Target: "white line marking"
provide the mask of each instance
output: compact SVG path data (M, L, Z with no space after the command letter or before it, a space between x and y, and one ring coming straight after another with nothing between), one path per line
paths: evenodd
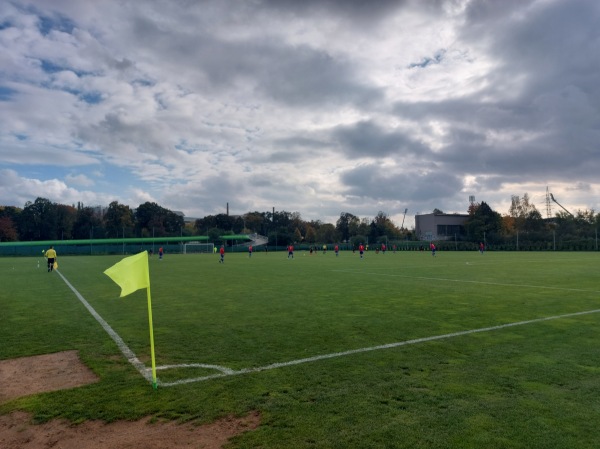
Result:
M472 280L468 280L444 278L427 277L421 276L413 276L397 274L390 274L371 272L367 272L359 270L331 270L336 272L356 274L358 273L376 276L397 277L409 279L426 280L442 281L446 282L467 283L485 285L489 285L513 287L544 289L565 291L569 291L591 293L600 293L600 291L594 290L571 288L546 286L540 285L516 284Z
M188 364L167 365L157 366L156 369L159 370L175 369L180 368L199 368L214 369L220 371L225 374L229 375L234 374L234 370L229 368L217 365L206 364L194 363L186 363Z
M393 348L462 336L477 333L486 332L524 325L559 319L598 313L600 309L592 310L534 319L476 329L462 331L440 335L420 338L339 352L326 354L284 362L280 362L260 367L246 368L237 371L217 365L198 364L194 363L188 364L158 366L156 370L162 370L178 368L206 368L219 370L221 373L169 382L164 382L157 379L157 385L167 387L244 374L253 373L318 361L362 353ZM111 337L128 360L148 382L152 383L152 371L143 364L123 341L120 337L58 270L57 272L71 290Z
M145 379L152 383L152 374L148 368L142 363L121 338L111 327L95 310L75 288L70 283L61 272L57 270L57 272L67 285L75 294L80 301L88 310L115 342L125 357L140 373Z
M387 349L450 338L471 334L492 331L512 327L519 326L547 321L596 313L600 312L600 309L593 310L540 318L488 327L457 332L435 336L426 337L410 340L363 348L327 354L320 355L312 357L277 363L260 367L243 369L226 374L217 374L171 382L161 382L161 386L172 386L209 380L211 379L258 372L290 366L296 365L334 358L361 353Z

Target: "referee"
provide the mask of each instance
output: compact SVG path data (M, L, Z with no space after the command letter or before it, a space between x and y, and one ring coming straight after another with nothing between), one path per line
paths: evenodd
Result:
M57 256L56 252L53 248L53 246L49 246L51 247L45 252L45 257L47 258L48 268L48 272L52 272L54 268L54 264L57 258Z

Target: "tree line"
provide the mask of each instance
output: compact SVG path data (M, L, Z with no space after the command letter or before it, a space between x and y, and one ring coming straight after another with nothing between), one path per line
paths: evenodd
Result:
M307 221L302 219L300 213L283 211L262 212L256 211L235 216L226 214L209 215L186 224L183 216L152 202L146 202L133 209L116 201L111 202L106 208L86 206L80 203L76 205L66 205L52 202L44 198L38 198L32 202L27 202L23 208L11 206L0 206L0 241L31 241L144 237L209 236L211 241L218 242L220 236L238 234L260 234L268 237L270 246L283 246L293 243L300 243L375 242L396 239L412 239L412 232L398 227L381 211L373 218L360 218L350 213L343 212L335 224L325 223L319 220Z
M467 211L469 215L464 226L464 232L454 241L447 241L441 246L456 249L461 242L477 243L484 242L489 247L504 250L598 250L598 229L600 225L600 213L596 214L593 210L578 210L573 214L567 211L560 211L550 218L544 218L540 212L530 200L526 192L522 197L516 196L511 196L511 205L507 214L502 215L495 211L486 203L472 204ZM473 249L474 245L462 245L467 249Z
M236 234L259 234L268 237L269 246L284 246L289 244L346 243L353 246L363 243L371 244L408 242L419 239L413 231L396 225L383 211L371 218L361 218L349 212L342 212L335 223L325 223L319 220L304 221L299 213L283 211L251 212L236 216L225 214L209 215L186 224L183 216L152 202L146 202L133 209L116 201L111 202L106 208L54 203L44 198L38 198L20 208L12 206L0 206L0 241L30 241L146 237L209 236L210 241L218 243L221 236ZM552 249L558 235L562 249L597 249L597 230L600 224L600 215L588 210L574 213L560 211L551 219L544 219L526 193L522 197L512 196L509 212L503 216L484 202L471 204L468 209L468 217L460 233L452 239L440 242L442 248L459 249L472 249L474 244L482 242L500 249ZM439 208L433 212L444 213Z

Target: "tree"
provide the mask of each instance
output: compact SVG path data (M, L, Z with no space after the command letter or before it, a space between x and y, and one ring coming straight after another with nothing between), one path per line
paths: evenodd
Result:
M484 241L482 240L492 241L498 237L502 228L502 218L499 213L493 211L487 203L482 202L471 210L474 210L469 216L465 224L465 228L469 237L475 241Z
M267 230L268 221L265 216L265 213L255 212L251 212L244 215L245 227L250 231L255 233L266 234Z
M234 219L230 215L224 214L219 214L215 216L215 218L216 226L220 229L227 230L231 230L233 229Z
M123 236L126 231L129 238L132 235L134 226L134 214L129 206L120 204L116 201L110 203L104 216L105 225L108 236L114 237Z
M525 230L528 225L526 222L529 218L533 222L528 227L535 227L535 222L539 217L541 220L541 215L537 210L534 204L531 203L528 195L526 192L521 199L519 196L513 195L511 198L511 205L509 209L509 216L514 219L514 224L516 231Z
M15 226L12 219L7 216L2 216L0 219L0 241L18 241L18 234Z
M74 239L104 238L105 234L103 223L101 219L92 207L81 207L77 212L75 221L73 227L72 235Z
M143 235L151 237L174 236L180 235L184 226L184 221L183 217L152 202L146 202L137 207L135 214L136 229ZM232 228L223 228L227 230Z
M324 243L334 243L339 241L339 234L334 225L330 224L323 224L319 229L317 233L317 241Z
M305 241L309 243L315 243L317 238L317 235L315 230L310 224L306 226L305 239Z
M56 225L57 227L56 232L57 238L64 239L68 239L72 238L72 232L73 228L77 215L77 210L72 206L59 204L55 205L56 209Z
M56 206L47 199L38 197L33 203L27 202L20 216L19 223L19 233L22 240L53 240L57 238L57 221Z
M296 228L294 232L294 241L295 243L299 243L303 240L302 235L299 228Z
M357 229L360 222L359 218L353 214L346 212L342 212L340 216L336 223L336 228L340 235L341 241L348 241L352 235L354 235Z
M2 230L0 230L0 241L15 241L19 240L19 234L18 225L20 217L22 210L16 207L12 206L0 206L0 217L3 221L2 225Z

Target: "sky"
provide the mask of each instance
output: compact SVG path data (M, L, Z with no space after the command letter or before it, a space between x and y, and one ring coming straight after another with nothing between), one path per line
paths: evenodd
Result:
M101 0L8 0L0 3L0 205L22 207L40 197L62 204L107 205L114 200L134 208L148 200L191 217L231 213L278 211L298 212L303 219L334 223L343 212L370 219L383 211L397 226L413 227L415 214L430 213L436 208L448 213L467 213L470 197L484 201L501 214L508 214L512 195L527 195L545 218L547 190L568 210L600 210L600 3L596 0L301 0ZM552 202L551 215L562 209Z

